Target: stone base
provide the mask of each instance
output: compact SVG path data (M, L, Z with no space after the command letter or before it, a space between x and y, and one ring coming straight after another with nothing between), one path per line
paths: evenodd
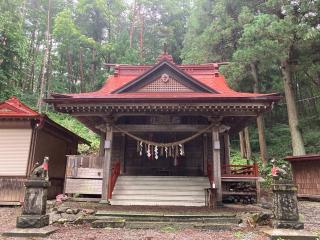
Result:
M316 240L317 238L316 234L303 230L283 229L265 229L267 230L263 230L262 232L268 235L270 239L271 240L285 239L288 240Z
M22 215L18 217L17 218L16 227L19 228L41 228L49 225L49 215Z
M98 202L101 204L111 205L109 200L103 199L102 199Z
M277 220L273 220L272 223L273 227L277 229L294 229L298 230L300 229L304 229L304 223L297 221L289 221Z
M107 218L105 219L97 220L93 222L92 223L92 227L95 228L124 228L125 226L126 220L123 218Z
M3 236L10 237L25 237L23 238L30 237L46 237L51 234L58 230L58 228L57 227L47 226L48 227L38 228L16 228L11 230L11 231L5 232L1 235Z

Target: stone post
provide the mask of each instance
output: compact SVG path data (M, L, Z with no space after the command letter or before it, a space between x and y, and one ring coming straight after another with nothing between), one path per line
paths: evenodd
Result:
M17 217L16 228L40 228L49 225L49 215L46 214L46 207L47 201L48 187L50 187L50 182L42 179L30 179L25 182L26 191L25 194L24 203L22 211L22 215Z
M298 205L297 196L297 189L291 180L281 179L283 180L275 180L272 186L273 194L273 212L274 216L273 225L274 228L281 228L300 229L304 229L304 224L299 221Z

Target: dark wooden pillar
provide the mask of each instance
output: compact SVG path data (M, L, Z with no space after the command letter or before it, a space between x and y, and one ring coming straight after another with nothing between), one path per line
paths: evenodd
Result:
M212 132L212 137L213 157L213 177L215 186L217 190L216 202L217 206L222 205L222 191L221 172L221 168L220 149L219 128L220 127L213 127Z
M102 157L104 156L104 149L105 137L105 133L101 133L100 138L99 152L99 156Z
M125 163L125 159L126 143L126 136L125 134L121 134L121 146L120 150L121 148L120 159L120 174L122 174L126 172Z
M208 161L208 137L206 133L204 134L203 135L203 172L205 176L209 173L207 173Z
M222 135L224 135L224 147L225 155L224 153L225 159L225 163L226 165L230 164L230 141L229 134L230 133L226 132Z
M109 179L111 167L111 163L112 145L112 140L113 132L112 123L112 119L107 117L106 122L106 126L105 131L106 129L106 135L104 145L104 152L103 171L102 191L101 203L107 203L108 201L108 195Z

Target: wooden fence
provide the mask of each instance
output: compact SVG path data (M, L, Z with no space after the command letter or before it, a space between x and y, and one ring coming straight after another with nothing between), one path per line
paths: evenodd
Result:
M103 168L102 170L103 157L96 156L92 155L88 156L82 155L68 155L67 158L66 177L65 190L64 192L68 194L102 194L102 188Z

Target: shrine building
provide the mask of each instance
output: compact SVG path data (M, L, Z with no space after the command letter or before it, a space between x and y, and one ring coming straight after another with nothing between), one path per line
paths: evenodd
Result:
M99 91L75 94L53 94L46 101L54 106L55 111L69 114L77 119L94 132L99 135L101 140L99 156L83 156L77 155L69 156L67 170L65 192L82 194L83 196L94 195L103 202L109 202L113 205L168 205L203 206L209 203L221 204L224 197L232 195L252 195L256 202L259 198L259 178L257 165L231 165L229 161L229 135L237 133L260 114L271 110L273 105L281 98L278 94L263 94L236 92L229 87L224 77L219 71L219 63L175 65L171 56L165 51L158 58L154 65L132 65L120 64L114 65L114 74L108 77L103 87ZM242 182L252 183L255 190L234 192L233 186Z

